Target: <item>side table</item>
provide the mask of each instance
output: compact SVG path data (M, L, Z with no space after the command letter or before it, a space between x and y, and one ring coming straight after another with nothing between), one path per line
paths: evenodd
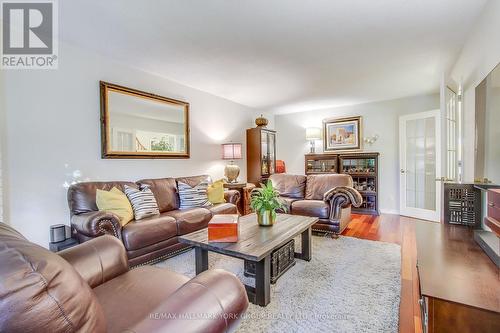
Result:
M51 242L49 243L49 247L50 251L54 252L58 252L71 247L78 245L79 243L76 239L72 238L69 238L65 240L60 242Z
M257 186L251 183L224 183L224 188L229 189L235 190L239 191L241 199L238 203L238 210L241 215L247 215L253 212L250 207L250 194L252 190Z

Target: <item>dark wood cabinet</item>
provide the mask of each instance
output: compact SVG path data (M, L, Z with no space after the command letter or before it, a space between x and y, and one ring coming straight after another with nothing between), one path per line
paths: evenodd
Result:
M366 153L310 154L305 155L305 175L316 174L341 173L349 174L353 179L353 187L359 191L363 198L363 204L358 208L352 207L352 213L379 215L379 209L378 196L379 192L378 171L378 159L379 153Z
M262 182L266 181L271 174L275 173L276 167L276 132L262 127L247 129L246 135L247 143L247 179L249 183L252 183L258 186Z
M417 268L422 316L423 332L500 332L500 286L498 269L474 241L472 228L466 226L443 223L420 222L415 223L417 254Z

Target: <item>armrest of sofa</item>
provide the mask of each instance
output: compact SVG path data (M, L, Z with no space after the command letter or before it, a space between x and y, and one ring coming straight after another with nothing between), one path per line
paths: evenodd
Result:
M107 234L114 236L121 240L121 225L118 216L110 212L98 211L94 211L71 216L71 226L78 232L89 238L93 238Z
M240 199L240 192L236 190L228 190L224 191L224 198L226 202L231 203L235 205L237 205Z
M338 186L331 189L324 194L324 201L330 203L330 220L338 220L341 214L341 210L350 206L351 205L357 207L361 206L363 200L361 194L355 189L351 187L345 186Z
M204 272L192 279L181 287L140 322L133 327L124 331L129 332L234 332L248 306L248 300L244 286L235 275L226 271L218 269L212 269Z
M128 271L128 265L127 256L123 244L115 237L106 235L89 240L86 242L57 253L71 264L86 282L93 288L122 274Z

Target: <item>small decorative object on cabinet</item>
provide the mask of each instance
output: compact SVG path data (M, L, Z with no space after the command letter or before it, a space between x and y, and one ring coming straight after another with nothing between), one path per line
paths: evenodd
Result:
M305 154L305 175L316 174L340 173L349 174L353 179L353 187L360 192L363 198L363 204L358 208L352 207L352 213L379 215L378 198L378 159L379 153L349 153L333 154L329 153L321 154Z
M238 210L241 215L249 215L252 211L250 205L250 194L252 190L257 186L251 183L224 183L223 186L228 189L236 190L240 192L240 199L238 203Z
M224 172L226 178L229 183L237 183L237 179L240 173L240 169L238 165L234 164L234 159L242 159L242 147L241 143L229 143L225 144L222 144L222 159L226 160L230 160L230 163L226 165Z
M258 127L264 127L268 125L268 119L264 118L262 114L261 113L260 117L256 118L255 123Z
M247 147L247 176L248 182L258 185L266 181L270 175L275 173L276 167L276 132L262 127L247 129L246 133Z

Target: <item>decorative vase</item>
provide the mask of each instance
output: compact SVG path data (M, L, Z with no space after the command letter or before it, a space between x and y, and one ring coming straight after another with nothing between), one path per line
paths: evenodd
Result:
M236 183L240 172L240 169L238 165L233 164L230 164L226 165L224 172L227 179L228 183Z
M267 210L262 213L263 212L257 212L257 220L259 225L262 226L271 226L274 224L275 220L271 211L269 210Z
M257 118L256 117L255 124L259 127L263 127L267 126L268 122L268 119L264 118L262 114L261 115L261 116Z

